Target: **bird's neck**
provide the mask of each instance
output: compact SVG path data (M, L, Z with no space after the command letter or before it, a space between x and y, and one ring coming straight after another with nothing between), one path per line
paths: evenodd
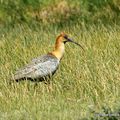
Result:
M55 48L51 53L55 56L56 56L60 61L63 56L65 49L64 43L60 41L63 41L61 40L62 38L61 37L57 39L55 44Z

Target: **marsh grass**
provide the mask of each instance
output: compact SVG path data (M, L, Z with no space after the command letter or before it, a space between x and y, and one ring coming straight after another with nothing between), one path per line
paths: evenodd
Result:
M66 44L66 52L62 60L59 68L52 80L53 86L53 92L48 92L45 83L40 83L36 84L32 82L28 81L24 81L19 83L15 83L9 84L10 78L14 73L16 69L20 68L26 64L32 59L41 55L45 54L53 49L55 38L62 30L58 30L57 26L49 27L44 30L44 27L40 27L35 30L23 25L15 27L15 28L8 30L5 27L1 35L0 46L0 120L19 120L23 119L28 120L57 120L55 119L64 120L78 120L83 118L90 119L91 116L95 117L93 113L101 112L102 107L107 106L113 111L120 106L120 96L120 49L120 30L119 26L115 25L107 27L100 25L97 27L92 25L87 28L77 24L71 27L73 28L68 27L64 28L67 33L84 47L85 51L82 51L82 49L72 44Z

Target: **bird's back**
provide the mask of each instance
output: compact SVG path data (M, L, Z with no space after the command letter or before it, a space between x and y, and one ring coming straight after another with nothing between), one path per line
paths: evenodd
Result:
M46 77L49 77L54 74L58 67L59 63L59 60L54 56L49 54L47 55L41 56L35 59L34 59L28 64L24 67L16 71L15 76L14 74L14 78L17 82L17 80L27 79L34 80L41 80L39 81L46 79Z

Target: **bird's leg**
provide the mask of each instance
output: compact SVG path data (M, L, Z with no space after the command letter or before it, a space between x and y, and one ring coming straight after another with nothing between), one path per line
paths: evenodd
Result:
M35 82L34 86L34 90L38 85L38 84L39 83Z
M48 88L49 92L52 92L53 90L52 82L50 81L49 80Z
M48 92L52 92L53 90L52 85L52 81L48 80L49 81L45 81L45 83L47 86L47 90Z

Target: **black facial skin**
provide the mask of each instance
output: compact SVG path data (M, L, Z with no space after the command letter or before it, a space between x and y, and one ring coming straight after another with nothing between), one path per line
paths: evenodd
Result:
M65 37L63 38L68 39L68 36L66 35L63 36Z
M67 41L68 43L68 36L66 35L63 37L67 40L66 41L64 41L64 45Z

